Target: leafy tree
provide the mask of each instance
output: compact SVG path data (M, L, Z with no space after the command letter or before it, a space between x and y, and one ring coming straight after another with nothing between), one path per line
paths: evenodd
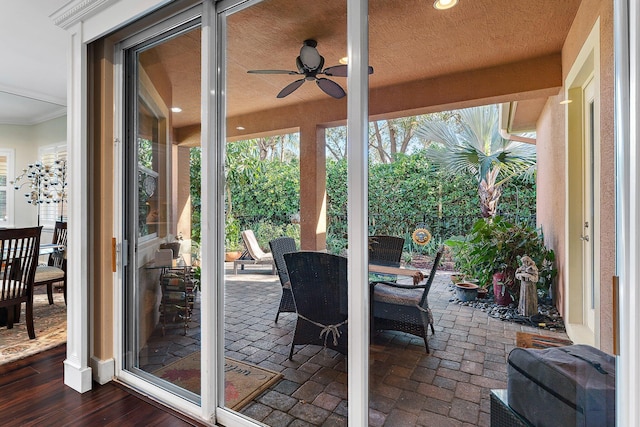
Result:
M391 163L395 160L396 154L410 154L426 147L425 142L416 135L416 130L425 123L436 120L446 120L453 118L454 123L457 116L455 112L440 112L423 115L398 118L373 121L369 123L369 158L372 163ZM325 134L327 150L327 158L337 160L346 159L346 148L347 132L346 125L327 129Z
M292 134L276 135L254 139L253 141L257 144L260 154L260 160L272 159L273 160L287 161L299 157L299 133L294 133Z
M190 149L190 181L191 215L191 239L196 241L198 244L201 240L201 160L201 147L195 147Z
M248 140L234 142L228 143L226 147L225 171L226 175L226 191L227 197L226 216L227 220L233 216L233 212L232 193L235 188L240 188L244 186L249 186L260 176L263 171L263 163L260 159L260 150L255 141Z
M325 129L325 136L327 156L327 161L339 161L346 158L346 148L347 130L346 126L339 126L337 127L329 128Z
M459 122L453 122L452 118L425 123L415 132L427 141L434 142L429 147L427 155L434 165L453 174L471 174L476 177L478 184L478 192L481 202L481 212L483 217L488 218L496 215L498 202L502 193L503 184L514 177L523 176L532 177L535 171L536 161L535 146L519 142L505 140L499 133L498 112L496 105L464 109L457 111Z

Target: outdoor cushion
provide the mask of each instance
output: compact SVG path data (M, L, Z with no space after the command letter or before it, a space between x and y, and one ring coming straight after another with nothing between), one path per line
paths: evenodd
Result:
M49 266L38 266L36 269L34 282L37 284L39 282L45 282L51 280L58 279L63 280L65 275L64 271L60 268Z
M382 302L399 305L412 306L417 306L420 302L424 289L422 288L410 289L398 288L380 283L374 286L374 300L378 302Z

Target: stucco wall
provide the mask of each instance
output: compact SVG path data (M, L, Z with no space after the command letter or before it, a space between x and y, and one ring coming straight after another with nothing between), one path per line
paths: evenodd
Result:
M564 82L598 17L600 20L600 86L599 90L600 102L600 218L598 219L600 228L600 284L600 346L603 350L611 352L613 348L612 294L611 289L612 277L615 273L615 187L614 146L614 92L613 69L613 4L609 1L585 0L580 7L563 48L562 57L563 80ZM564 109L559 103L560 97L551 97L539 119L537 126L538 134L538 224L543 227L549 246L555 250L560 269L559 274L557 307L563 309L566 295L563 291L562 270L567 258L565 243L566 227L565 221L566 201L564 191L557 191L565 186L566 178L565 168L566 162L564 147L566 143Z
M550 97L538 121L537 128L537 162L538 166L537 183L537 223L541 226L545 236L545 243L556 252L556 264L559 268L557 281L552 291L556 307L563 308L563 266L565 262L565 248L564 241L565 229L564 225L565 211L565 193L559 183L565 183L565 152L564 129L565 114L563 106L558 103L563 98L559 95L554 97Z

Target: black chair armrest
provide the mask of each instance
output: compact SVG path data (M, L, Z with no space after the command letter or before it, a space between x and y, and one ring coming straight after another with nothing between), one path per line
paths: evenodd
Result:
M383 284L397 288L408 289L424 289L426 285L405 285L394 282L384 281L373 281L369 283L374 287L378 284Z

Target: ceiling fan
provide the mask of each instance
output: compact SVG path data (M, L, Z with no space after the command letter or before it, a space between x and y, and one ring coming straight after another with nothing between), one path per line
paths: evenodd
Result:
M291 83L286 86L278 93L277 98L283 98L291 94L297 89L306 81L315 81L319 88L327 94L337 99L343 98L346 94L342 87L335 82L324 77L316 77L319 75L324 75L332 77L347 77L347 65L337 65L322 69L324 65L324 57L319 54L316 48L317 44L316 40L309 39L304 41L300 50L300 54L296 59L296 63L298 71L282 70L249 70L248 73L257 74L277 74L300 75L304 77ZM369 75L373 73L373 67L369 66L368 71Z

